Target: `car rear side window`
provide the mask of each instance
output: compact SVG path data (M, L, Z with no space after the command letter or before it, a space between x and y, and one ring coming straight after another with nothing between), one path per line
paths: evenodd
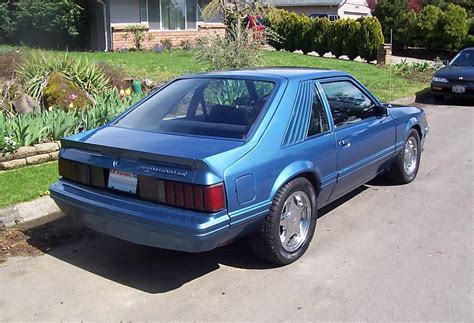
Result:
M316 87L315 85L314 90L314 94L311 113L310 123L309 125L307 137L309 137L325 132L329 130L329 126L328 119L326 112L322 104L322 102Z
M148 131L183 134L210 136L229 138L244 139L255 122L273 91L275 86L274 82L255 80L199 78L177 80L173 82L118 120L114 125L122 127Z
M328 100L332 116L333 116L334 124L337 127L352 123L355 123L367 118L372 117L376 115L375 104L358 88L351 81L334 81L336 82L322 83L321 85Z

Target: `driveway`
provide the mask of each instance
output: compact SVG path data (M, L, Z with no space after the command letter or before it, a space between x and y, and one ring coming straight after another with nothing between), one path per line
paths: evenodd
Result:
M473 163L474 137L474 106L465 106L420 104L426 109L431 128L417 180L408 186L391 186L381 181L374 181L320 212L315 238L307 253L300 261L284 268L273 268L253 257L244 240L205 254L189 254L160 250L132 244L95 233L64 217L26 231L29 246L45 254L26 257L12 257L0 265L0 321L41 320L45 321L102 320L124 321L151 320L287 321L342 320L404 320L473 321L473 218L474 184Z

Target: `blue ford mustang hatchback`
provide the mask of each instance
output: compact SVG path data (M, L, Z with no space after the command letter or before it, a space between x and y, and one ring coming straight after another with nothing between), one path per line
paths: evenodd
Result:
M241 236L249 235L251 247L259 257L280 265L289 264L303 255L313 238L319 209L382 173L397 183L410 183L417 175L424 140L429 128L423 110L413 107L384 105L348 73L326 70L289 68L261 69L217 72L180 77L150 95L105 126L63 139L59 162L60 180L51 186L51 196L65 213L82 219L86 225L100 232L140 244L190 252L206 251L224 245Z

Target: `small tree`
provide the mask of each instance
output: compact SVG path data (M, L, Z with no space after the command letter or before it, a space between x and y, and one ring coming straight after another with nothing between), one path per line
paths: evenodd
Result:
M384 39L381 25L376 17L367 17L361 22L361 26L358 35L358 52L362 59L369 61L376 59L378 50L383 43Z
M359 55L358 48L358 41L359 43L358 35L360 31L361 26L360 22L352 19L344 20L344 24L342 28L343 44L343 54L347 55L351 60L355 59Z
M440 23L442 27L442 41L446 49L452 52L456 51L462 48L467 35L468 35L468 25L467 14L465 9L457 5L449 4L444 12L440 18Z
M419 45L420 45L426 48L442 48L442 44L440 42L440 38L442 31L441 21L440 20L443 14L442 10L438 7L433 5L426 5L423 9L419 14L417 18L416 25L416 29L415 33L418 35Z
M383 28L384 37L387 39L390 39L390 31L392 28L394 37L393 41L395 46L401 46L405 45L405 41L403 33L403 28L405 24L405 13L408 12L408 4L407 0L379 0L374 11L374 15L378 18L380 23Z
M5 40L15 29L15 24L11 16L11 12L8 7L8 3L0 3L0 40Z
M330 24L328 31L328 46L332 54L338 58L343 55L344 33L344 28L345 22L342 18Z
M313 25L314 30L315 44L315 51L321 56L322 56L330 51L328 44L328 31L330 27L331 23L328 18L316 18Z
M143 48L143 43L145 39L145 35L146 27L141 25L130 25L125 28L126 35L125 33L124 38L127 39L131 36L133 37L134 46L136 50L142 50Z

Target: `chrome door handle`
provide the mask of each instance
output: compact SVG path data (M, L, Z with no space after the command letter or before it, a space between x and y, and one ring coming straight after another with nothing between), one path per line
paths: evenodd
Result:
M339 145L345 147L350 147L350 141L347 137L346 139L342 139L338 141Z

